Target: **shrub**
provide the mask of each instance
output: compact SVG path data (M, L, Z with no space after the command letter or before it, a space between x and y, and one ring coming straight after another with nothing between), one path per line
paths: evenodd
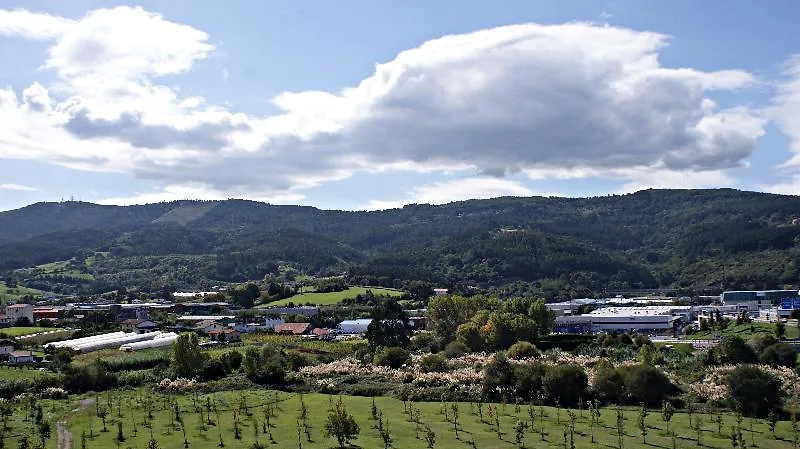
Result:
M796 364L797 354L793 347L785 343L777 343L765 348L761 353L759 357L760 362L774 367L779 366L794 368Z
M547 366L541 363L532 363L530 364L518 365L514 367L515 389L518 396L529 401L533 400L541 393L543 386L543 380L548 370Z
M483 389L484 395L497 397L498 394L502 394L509 391L514 385L514 375L513 368L505 355L501 353L496 353L484 368L484 374Z
M756 363L757 357L752 347L747 344L743 339L737 336L731 337L726 337L712 350L714 361L719 364L729 364L733 365L751 363Z
M519 341L510 347L507 352L509 357L516 360L522 359L538 357L539 353L538 349L534 345L529 342L525 341Z
M651 407L660 405L669 396L675 393L677 389L660 369L652 366L644 365L636 365L621 369L623 379L629 402L635 404L643 403Z
M455 341L448 344L444 349L444 353L447 358L454 358L459 357L466 354L470 352L470 348L463 343L459 341Z
M749 343L753 348L756 353L761 354L766 348L780 342L773 334L761 334L752 338Z
M588 378L583 369L577 365L561 365L550 368L543 379L543 389L546 396L553 402L559 400L561 404L568 405L576 405L579 399L586 396L586 392L588 385Z
M434 352L439 349L436 341L435 335L431 332L417 332L411 339L410 343L411 345L411 349L417 351L430 352Z
M596 367L592 385L592 388L597 397L607 403L620 403L625 394L624 382L622 374L607 361L603 361Z
M764 417L772 410L778 407L783 398L780 380L768 373L761 370L754 366L745 365L737 367L727 375L726 382L729 393L729 399L733 406L740 405L744 413L750 416Z
M447 364L446 359L442 356L438 354L429 354L422 357L419 364L421 371L426 372L443 372L447 370Z
M201 371L200 376L201 380L205 381L216 380L224 377L227 375L226 364L219 359L210 359L205 361L204 362Z
M374 365L391 367L392 368L399 368L406 364L410 355L408 351L398 347L386 347L378 350L375 354L373 360Z

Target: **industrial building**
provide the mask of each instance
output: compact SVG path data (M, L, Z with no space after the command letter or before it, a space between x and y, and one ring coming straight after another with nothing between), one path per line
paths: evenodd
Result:
M738 311L756 312L764 308L769 308L780 303L784 298L794 298L798 296L798 290L766 290L762 291L726 291L721 294L720 299L722 304L726 306L736 306Z
M556 317L553 331L566 333L627 332L633 331L637 332L665 334L675 332L682 322L690 321L692 310L691 306L662 305L660 306L628 307L604 307L582 315Z

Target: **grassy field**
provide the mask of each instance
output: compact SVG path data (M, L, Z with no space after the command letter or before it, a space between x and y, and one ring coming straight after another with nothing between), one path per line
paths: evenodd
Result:
M21 286L13 287L9 287L4 282L0 282L0 304L5 304L9 302L16 302L24 296L29 294L37 297L46 294L46 292Z
M737 324L729 325L725 330L719 331L720 330L713 331L697 332L686 338L695 339L710 339L715 334L723 337L736 335L746 340L750 339L758 335L766 335L764 334L774 335L775 329L774 324L768 323L761 323L754 322L735 325ZM800 338L800 330L795 326L785 326L785 336L788 338Z
M0 379L5 380L26 380L48 376L53 376L53 373L45 372L41 372L34 368L25 366L16 366L0 365Z
M192 449L217 448L221 438L226 448L250 448L257 441L266 447L297 448L300 395L259 390L192 396L163 396L141 390L109 393L100 396L98 404L110 411L107 418L107 432L102 432L102 423L93 404L73 413L69 421L76 447L80 447L81 434L87 434L87 447L114 447L120 421L125 439L121 447L144 447L151 433L162 448L184 447L184 432L169 401L177 401L178 418L185 424L185 438ZM390 431L394 448L424 448L424 428L429 425L436 435L436 448L448 449L476 447L484 449L517 448L514 426L518 420L530 422L528 406L492 405L499 412L500 434L489 416L486 405L482 407L484 420L479 419L476 404L459 403L458 439L452 421L452 404L448 404L448 421L442 413L440 403L414 403L414 407L420 410L419 426L410 420L401 401L380 397L374 401ZM731 428L737 424L732 415L721 415L723 432L719 433L715 415L694 413L693 423L700 422L700 444L697 431L689 425L689 415L677 412L668 426L676 432L675 447L729 448ZM533 407L534 423L523 436L525 447L564 447L564 431L569 428L570 420L567 410ZM590 426L589 412L575 410L574 443L576 448L618 447L616 410L604 407L598 425ZM645 443L638 427L639 409L625 409L623 443L625 448L673 448L673 441L659 412L652 410L646 418L647 434ZM308 393L304 398L308 413L311 442L301 430L300 440L304 449L337 447L334 439L323 437L323 427L330 407L339 397ZM790 422L779 422L774 437L764 421L744 418L741 432L747 445L766 449L791 448ZM371 415L371 398L342 396L344 404L362 430L353 447L368 449L385 447ZM275 404L275 412L270 421L273 445L263 431L266 404ZM240 439L236 439L234 427L239 427ZM238 424L234 426L234 416L238 416ZM152 418L146 418L150 407Z
M39 436L36 432L34 419L27 413L28 409L21 405L17 405L9 420L4 442L6 448L15 448L19 447L18 442L21 436L27 435L32 448L39 442ZM56 438L57 433L56 424L57 420L70 411L73 407L72 401L62 400L42 400L37 403L42 406L42 418L51 424L51 437L46 442L45 447L49 449L57 449ZM76 448L81 447L76 444Z
M345 299L355 298L359 294L364 295L368 289L375 295L386 295L394 297L400 297L403 292L396 290L377 287L351 287L346 290L341 292L321 293L316 292L299 294L289 298L269 303L261 306L262 307L285 306L291 302L297 305L313 304L314 305L334 305L339 303Z
M59 330L58 328L36 327L11 327L7 328L0 328L0 334L4 334L9 337L17 337L52 331Z

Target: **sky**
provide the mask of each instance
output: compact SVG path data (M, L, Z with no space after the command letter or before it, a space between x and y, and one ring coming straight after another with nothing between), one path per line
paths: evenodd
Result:
M195 0L123 2L76 0L65 2L0 0L0 211L42 201L78 200L123 205L187 199L247 198L277 204L304 204L328 209L369 210L501 196L593 196L626 193L649 188L731 188L800 195L800 8L800 2L661 1L649 0L480 1L464 0L377 2L368 0L224 2Z

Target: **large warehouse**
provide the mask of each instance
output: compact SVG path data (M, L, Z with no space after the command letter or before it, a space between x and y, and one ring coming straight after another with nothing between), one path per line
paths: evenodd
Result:
M683 321L688 321L691 310L691 306L671 306L619 307L607 307L595 310L588 314L573 316L556 317L554 331L559 332L579 333L594 332L625 332L632 331L648 333L670 333L678 328L679 324Z

